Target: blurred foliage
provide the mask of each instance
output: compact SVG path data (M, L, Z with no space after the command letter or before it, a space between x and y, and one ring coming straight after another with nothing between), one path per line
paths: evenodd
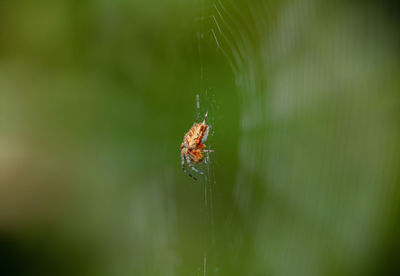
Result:
M0 275L396 275L399 270L399 169L400 137L399 28L395 2L385 1L218 1L103 1L2 0L0 4ZM216 150L200 168L206 175L195 182L180 170L179 146L185 133L197 117L202 117L207 110L212 131L206 146ZM197 110L196 93L201 106Z

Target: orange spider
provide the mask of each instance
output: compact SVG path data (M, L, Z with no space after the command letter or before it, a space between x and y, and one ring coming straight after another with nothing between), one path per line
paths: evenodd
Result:
M204 119L202 123L197 123L197 119L192 128L188 131L184 137L183 142L180 147L181 151L181 161L182 169L185 173L191 177L196 180L197 179L185 170L185 159L190 169L200 174L204 174L193 166L192 163L197 164L201 163L203 159L204 152L213 152L213 150L205 150L206 145L203 144L207 139L209 131L209 126L205 123L207 118L208 112L206 112Z

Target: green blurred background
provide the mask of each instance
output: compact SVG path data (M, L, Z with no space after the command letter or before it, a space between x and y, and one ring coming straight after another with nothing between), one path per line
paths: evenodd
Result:
M398 7L395 1L260 1L212 0L208 1L66 0L1 0L0 5L0 275L398 275L400 271L400 205L400 67ZM197 117L202 117L207 110L211 129L207 147L215 150L199 168L206 173L196 182L181 171L179 147L184 135Z

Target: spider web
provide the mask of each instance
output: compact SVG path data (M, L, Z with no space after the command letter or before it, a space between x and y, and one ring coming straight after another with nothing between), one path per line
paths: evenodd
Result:
M239 106L238 165L232 190L218 188L223 184L214 173L222 166L218 162L218 147L210 162L206 162L207 172L203 188L204 206L204 231L212 233L204 236L203 266L197 269L205 275L217 275L223 265L230 264L232 273L256 275L268 272L278 275L321 275L332 258L342 267L339 274L359 272L369 265L366 260L378 259L384 252L385 234L395 215L392 211L399 197L397 182L399 129L394 118L389 115L394 106L390 99L396 98L395 84L382 91L387 73L397 66L391 61L397 57L394 25L384 20L386 12L373 4L351 5L343 2L322 6L316 1L294 2L256 1L246 2L217 0L200 2L201 10L198 20L197 40L200 59L200 87L196 97L197 114L210 110L215 137L219 135L216 117L222 104L230 104L212 101L216 92L206 84L211 69L203 60L205 44L211 41L219 54L224 57L233 73L237 92L232 92L231 98L238 98ZM223 221L214 221L213 201L222 193L233 194L232 209ZM231 251L221 249L225 241L216 240L215 228L220 229L222 223L229 226ZM227 260L220 260L220 252L228 252ZM384 102L377 106L378 98ZM382 100L380 90L387 100ZM231 271L225 265L224 272Z

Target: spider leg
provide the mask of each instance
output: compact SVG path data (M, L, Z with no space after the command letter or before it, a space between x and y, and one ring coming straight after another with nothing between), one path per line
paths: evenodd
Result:
M195 180L197 180L195 177L188 172L186 170L184 165L185 161L185 159L183 155L181 155L181 167L184 173L191 177Z
M206 163L208 163L209 159L209 154L210 152L214 152L214 150L203 150L206 154L207 152L206 159Z
M201 141L201 143L205 143L208 137L209 131L209 126L207 126L207 128Z
M203 124L205 124L208 114L208 111L207 111L204 117Z
M194 171L198 173L203 175L204 173L195 168L192 164L188 155L186 155L186 160L188 164L189 168L190 168Z

